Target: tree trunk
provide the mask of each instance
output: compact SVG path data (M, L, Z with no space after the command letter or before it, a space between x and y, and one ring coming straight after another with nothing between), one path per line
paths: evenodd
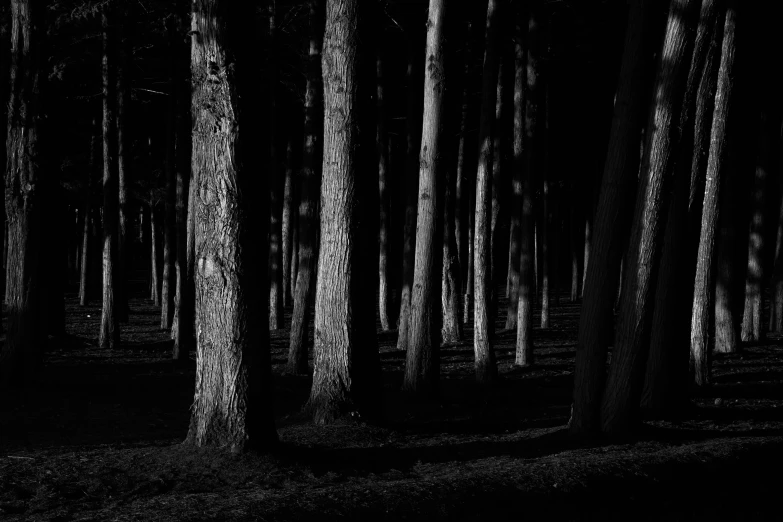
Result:
M115 304L119 322L128 323L129 317L128 275L129 245L133 244L128 239L128 220L127 189L129 181L128 155L126 151L126 106L129 99L126 81L127 54L123 40L123 23L119 21L117 29L116 95L116 121L118 188L118 203L119 207L117 239L117 264Z
M780 254L783 252L783 174L778 177L778 191L781 197L778 209L778 218L776 230L776 236L773 271L771 285L769 331L775 333L783 332L783 255ZM781 162L781 171L783 171L783 162Z
M357 134L356 129L363 116L359 93L360 63L358 45L359 35L359 0L338 1L327 0L322 67L324 86L324 150L321 198L321 213L322 221L315 310L314 372L311 393L306 407L312 414L316 424L325 424L354 413L365 415L371 412L363 408L377 383L377 375L366 365L371 355L372 346L364 345L366 330L375 326L361 323L374 315L360 309L367 305L358 298L377 288L361 289L367 278L363 277L362 270L375 272L375 267L362 267L360 250L368 232L358 222L363 205L358 200L362 193L363 182L359 175L359 167L369 165L366 160L368 139ZM377 207L366 209L377 216ZM377 191L377 185L366 189Z
M683 129L679 124L698 20L700 0L672 0L663 47L655 84L656 101L650 113L647 127L645 151L636 202L631 239L627 253L622 298L610 369L602 406L602 430L611 436L624 435L634 429L639 421L639 407L644 381L644 373L649 351L649 340L654 309L653 291L658 271L657 261L661 249L664 229L661 223L666 215L668 202L663 196L673 181L672 176Z
M118 200L119 194L116 149L116 109L115 76L116 71L115 56L115 39L111 32L110 17L107 11L108 7L103 7L101 14L103 37L103 56L102 65L103 87L103 227L103 294L99 346L103 349L113 349L119 347L120 332L116 289L118 278Z
M402 268L402 282L400 294L400 311L398 319L397 351L407 351L410 334L410 310L415 258L415 240L416 234L419 161L419 157L422 133L423 101L422 79L424 66L418 44L418 32L414 32L409 38L408 44L407 95L407 113L406 117L407 135L407 149L405 171L405 195L406 199L403 235Z
M575 303L579 295L579 271L578 240L579 222L575 208L578 200L573 184L570 191L571 193L571 207L569 210L569 233L568 237L569 241L569 245L571 282L570 287L570 302Z
M549 329L549 317L550 299L549 278L550 260L548 234L550 226L549 207L549 185L546 172L542 172L543 182L540 236L541 254L540 264L541 270L541 312L540 325L541 329Z
M305 110L303 164L298 185L300 189L298 226L299 230L299 257L297 283L295 289L289 350L286 371L295 374L309 374L308 360L307 331L309 319L310 302L313 292L316 265L318 257L317 235L319 223L318 208L318 198L320 186L322 151L321 130L323 122L322 110L321 56L324 27L323 13L324 7L324 0L309 0L310 20L310 40L305 101Z
M500 21L498 0L489 0L487 11L486 45L482 85L482 95L481 116L479 132L479 146L475 198L474 294L475 298L474 313L474 349L476 378L479 383L485 385L490 384L496 379L497 371L492 344L492 326L490 322L491 290L491 209L490 194L492 147L492 128L496 103L499 60L499 29Z
M387 332L390 328L389 309L390 305L388 260L389 254L390 219L390 200L388 174L388 164L389 146L386 110L386 102L384 96L385 79L384 74L384 61L382 52L379 47L376 58L376 95L377 113L376 136L376 147L379 178L378 190L379 194L379 231L378 235L379 247L379 316L382 330Z
M534 138L537 134L538 90L537 66L538 54L534 52L526 57L524 43L530 31L538 32L537 18L529 16L523 8L517 14L515 29L515 82L514 145L515 171L523 172L521 191L519 281L517 315L517 333L515 351L515 365L528 366L534 362L532 330L533 305L535 301L534 244L534 182L536 155Z
M277 143L278 139L277 133L278 93L278 35L276 15L276 0L268 0L269 45L270 49L267 68L268 85L268 93L271 109L270 118L268 123L270 136L270 168L269 172L270 186L269 198L270 203L269 251L268 268L269 290L269 330L277 330L283 328L283 278L282 265L283 261L282 242L282 205L283 183Z
M474 262L475 242L475 208L476 204L475 189L475 180L471 180L471 185L473 190L468 189L468 202L467 245L467 264L465 280L465 289L463 301L463 323L467 325L474 311L473 301L475 281L475 266Z
M161 307L161 294L160 290L161 286L159 276L159 267L157 247L157 238L158 234L157 229L157 222L155 214L154 196L151 196L150 211L151 258L151 293L150 297L155 307Z
M652 0L635 0L630 7L623 54L608 148L597 209L593 223L589 263L585 262L585 277L577 343L573 407L569 424L572 434L594 434L600 427L600 410L607 354L604 329L612 320L612 307L617 287L623 239L627 237L631 218L639 164L639 139L645 105L647 101L648 69L647 51L654 39L650 21L654 14Z
M293 185L294 181L293 150L293 132L290 130L286 148L286 157L283 196L282 223L282 306L285 308L290 306L292 294L291 278L294 222L293 215L295 204L294 198L295 190Z
M40 40L44 34L43 19L44 12L38 8L38 3L31 0L12 0L11 5L11 55L6 148L5 203L9 248L6 303L8 314L6 340L0 352L0 382L4 387L27 382L31 383L40 364L45 333L42 322L42 276L39 261L42 248L42 226L43 210L40 206L40 187L46 182L38 163L46 158L40 152L39 133L41 110L39 94L41 85L46 79L39 74L40 54Z
M748 246L748 259L745 283L745 301L741 337L744 342L758 342L763 340L763 331L761 327L763 302L762 283L765 279L766 240L765 235L768 226L766 222L767 192L771 189L770 182L774 172L773 146L770 142L772 138L777 139L778 118L772 117L771 111L763 111L760 118L759 147L753 187L752 208Z
M173 22L169 22L168 32L169 44L168 52L169 56L169 93L166 138L166 155L164 168L165 178L164 218L163 227L163 262L161 284L161 319L160 328L164 330L171 330L175 309L174 300L176 288L176 183L177 169L176 152L177 130L177 118L178 106L182 101L178 100L179 94L177 87L179 80L176 57L175 30Z
M98 141L97 124L97 120L93 119L91 128L93 132L91 139L90 148L89 163L87 173L86 193L84 203L84 209L83 228L81 246L81 254L79 288L79 303L82 307L87 306L89 299L88 287L89 283L88 273L88 269L90 265L90 257L91 253L90 244L91 229L90 225L92 210L92 181L97 165Z
M642 407L658 418L679 412L687 402L688 352L687 348L690 337L690 313L692 302L702 198L704 193L707 154L709 150L709 132L711 121L723 23L719 16L719 0L709 0L703 3L688 77L682 114L680 120L683 134L676 166L674 191L667 218L661 265L655 292L656 302L652 328L645 386L642 396Z
M424 89L424 111L420 159L419 186L416 233L416 253L410 316L410 337L407 351L403 390L421 394L436 394L438 382L440 333L440 315L437 282L441 280L444 251L436 247L443 244L438 232L438 222L444 206L440 195L443 189L444 155L442 151L445 145L443 137L444 99L446 86L444 46L445 38L444 28L445 0L430 0L427 25L426 70Z
M713 303L716 231L720 216L719 197L721 185L725 183L727 160L726 136L727 120L733 117L733 104L735 56L735 38L736 8L731 4L726 12L714 112L712 121L710 145L705 187L693 300L690 345L691 349L690 365L695 385L704 386L709 385L709 349L711 317L715 309Z
M222 0L195 0L193 4L191 61L193 122L192 165L199 185L196 191L195 238L197 265L195 270L197 343L196 389L186 444L223 447L235 452L269 449L277 439L273 418L270 350L267 323L260 319L264 309L262 296L267 290L263 272L258 269L266 258L264 238L268 219L267 201L263 191L258 190L258 174L267 155L258 153L257 122L262 121L259 106L264 97L258 95L259 67L255 60L259 45L253 37L253 12L246 4Z
M584 292L587 276L587 272L590 259L590 253L592 241L592 212L589 212L589 215L585 217L584 240L583 267L582 268L582 289L580 296L584 299Z

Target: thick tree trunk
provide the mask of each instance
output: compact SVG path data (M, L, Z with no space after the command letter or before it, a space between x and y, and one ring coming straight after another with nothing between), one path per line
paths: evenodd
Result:
M378 187L379 197L379 229L378 233L379 249L379 262L378 266L379 284L379 316L382 330L387 332L390 328L389 310L390 306L389 271L388 267L390 227L390 203L388 162L389 148L386 109L386 102L384 96L385 79L384 74L384 61L382 51L379 46L376 58L376 95L377 113L376 136L376 148L379 179Z
M299 257L297 283L295 288L289 349L286 371L295 374L309 374L308 360L307 333L310 306L315 280L315 272L318 255L317 235L319 222L318 210L319 206L318 199L320 185L322 152L321 127L323 123L322 112L321 56L324 27L323 13L324 7L324 0L309 0L310 20L310 40L305 101L305 110L303 164L298 185L300 189L298 226L299 230Z
M441 193L443 189L444 147L443 131L445 84L444 28L445 0L430 0L427 25L426 70L424 89L424 109L420 159L419 186L416 233L416 255L411 303L410 332L403 385L403 390L421 394L434 394L437 390L439 366L440 316L437 282L441 280L444 250L437 248L443 242L438 233L438 217L442 215L443 205Z
M361 408L368 399L372 388L378 384L376 374L366 366L372 347L362 343L368 325L361 323L373 314L362 313L361 307L369 303L359 301L364 281L361 270L375 271L375 267L362 267L360 249L364 240L358 221L361 204L358 200L363 182L359 178L359 167L368 163L361 157L368 152L356 130L362 117L359 92L360 62L357 44L359 33L359 0L338 1L327 0L322 67L324 86L324 141L323 176L321 194L321 213L322 221L315 310L314 375L310 398L306 407L312 414L316 424L326 424L359 410L362 416L370 412ZM377 216L377 206L370 210Z
M246 4L222 0L195 0L193 4L191 57L193 126L192 171L198 172L196 193L195 238L197 264L195 273L197 341L196 389L186 444L223 447L235 452L269 449L276 440L271 399L271 365L267 323L261 319L266 285L262 271L258 270L266 258L265 229L269 220L265 193L258 190L258 173L267 154L258 154L257 122L261 121L258 64L254 63L259 44L253 38L253 14Z
M519 287L518 294L517 321L517 333L515 351L515 365L528 366L534 363L532 331L533 305L535 301L534 242L534 195L533 191L536 159L536 144L534 140L537 134L538 92L538 57L537 50L525 56L523 44L530 32L535 32L539 30L537 18L528 16L525 10L521 9L517 16L517 22L515 28L515 79L514 147L515 171L524 171L521 190Z
M40 54L40 40L44 35L42 18L44 13L33 0L12 0L11 5L11 55L6 148L5 193L5 207L8 230L9 251L6 303L8 314L6 340L0 352L0 381L3 387L35 382L33 378L40 364L45 331L42 321L43 295L40 256L43 246L41 187L46 182L39 164L45 158L40 152L38 128L41 108L39 94L41 85L46 79L39 74Z
M293 216L295 204L294 197L295 192L294 183L293 148L293 132L289 132L286 149L286 156L283 195L282 222L282 306L285 308L290 306L292 298L291 274L292 264L293 238L294 221Z
M99 346L104 349L113 349L119 347L120 332L116 288L118 277L118 200L119 194L116 149L116 103L115 80L116 66L114 62L116 54L114 47L116 43L111 31L110 19L107 7L103 7L101 15L103 36L103 57L102 64L103 86L103 120L102 127L103 149L103 292L101 322L99 337Z
M402 282L400 294L400 312L398 318L398 329L397 350L407 351L409 338L410 310L415 259L415 239L416 235L419 159L422 131L423 100L421 87L424 67L418 43L418 32L414 32L409 38L408 44L407 95L407 113L406 117L407 135L407 146L405 170L405 212L403 234L402 265Z
M165 188L163 234L163 260L161 288L161 318L160 329L165 330L171 330L175 309L174 299L176 288L176 181L177 171L176 158L177 118L178 106L181 102L177 88L179 81L176 58L175 27L169 26L169 94L166 137L165 180Z
M270 166L269 173L270 185L269 189L270 207L269 248L268 270L269 288L269 330L277 330L283 328L283 275L282 266L283 262L282 241L282 210L283 182L281 174L280 158L278 152L277 119L279 98L278 93L278 35L276 15L276 0L268 0L269 45L270 49L267 64L268 91L269 101L271 107L270 118L268 123L270 136Z
M726 131L728 118L733 118L733 107L735 56L735 40L736 8L731 4L726 12L714 113L712 123L709 155L706 178L694 290L690 341L691 353L690 368L696 385L705 386L709 384L709 348L711 317L715 309L713 303L716 235L720 214L719 197L721 185L725 183L727 163Z
M474 314L474 350L476 379L480 384L489 385L496 379L497 371L492 344L492 326L490 320L491 292L491 203L490 199L491 191L492 128L496 103L499 61L500 21L499 0L488 0L487 16L486 44L482 85L482 96L477 176L476 181L474 267L474 293L475 297Z
M719 0L703 1L688 77L682 114L680 119L683 132L676 168L674 191L667 218L661 265L655 292L656 298L645 386L642 396L642 406L656 417L677 413L687 402L688 348L691 310L701 214L712 113L723 23L719 16L722 11Z
M759 145L752 196L752 209L748 247L748 259L745 283L745 300L741 337L744 342L758 342L763 340L763 331L761 327L763 307L762 283L765 279L766 240L765 235L768 226L766 222L767 192L771 189L770 182L774 172L773 148L771 138L777 139L778 118L773 118L770 111L763 111L760 118Z
M636 202L631 239L626 256L626 273L611 364L602 406L602 431L612 436L627 434L639 421L639 407L644 381L644 373L649 351L649 340L654 308L653 291L657 275L659 255L663 241L663 220L666 215L668 202L663 196L673 181L672 176L683 129L679 124L698 20L700 0L672 0L663 47L655 84L656 101L648 119L645 150Z
M653 39L650 20L654 16L652 0L636 0L631 3L609 143L591 241L589 264L585 263L586 276L583 291L584 298L580 316L576 358L573 407L569 425L573 434L593 434L600 428L600 410L607 354L604 329L612 320L612 307L617 287L623 239L627 237L632 214L639 162L639 139L647 96L648 74L647 52Z
M121 21L117 24L117 35L116 100L116 122L118 189L118 203L119 207L117 239L117 258L116 291L115 299L118 321L125 323L129 320L128 274L129 248L132 242L128 240L129 219L128 214L127 196L129 181L128 154L126 150L126 106L129 98L126 80L127 55L123 38L123 25Z

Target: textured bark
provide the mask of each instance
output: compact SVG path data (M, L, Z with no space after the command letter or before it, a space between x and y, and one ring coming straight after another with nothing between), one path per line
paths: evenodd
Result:
M151 199L150 208L150 222L151 250L151 274L150 281L151 291L150 298L154 306L161 307L161 286L159 270L158 237L159 235L155 209L154 199Z
M313 294L315 279L315 272L318 255L318 245L316 239L318 228L318 198L320 186L322 153L321 126L323 124L322 111L321 57L324 26L323 14L324 0L309 0L310 18L310 40L305 101L305 110L303 164L298 185L300 190L298 217L299 241L299 257L297 283L295 289L289 349L286 371L297 374L307 374L309 370L307 359L307 330L310 312L310 302Z
M103 54L102 65L103 87L103 119L102 123L103 157L103 291L101 322L99 336L99 346L104 349L119 348L120 331L116 297L116 287L118 279L118 201L119 193L117 168L116 113L116 101L115 82L116 66L115 39L111 32L111 24L108 7L104 7L101 14L103 37Z
M193 5L191 59L193 132L192 171L199 172L195 221L196 268L195 272L197 343L196 389L186 444L229 448L233 452L268 449L276 440L271 399L271 364L267 323L261 319L267 289L262 271L258 270L266 258L264 238L268 217L266 198L258 196L258 171L267 155L258 153L257 122L261 120L256 57L259 43L253 40L253 14L246 4L222 0L194 0Z
M471 180L471 185L474 190L469 190L468 203L467 242L467 266L465 272L465 288L463 300L463 323L467 325L474 311L473 301L475 282L475 260L474 256L475 248L475 207L476 203L475 184L475 180Z
M592 242L592 212L588 212L588 216L585 218L584 237L584 246L582 276L582 285L580 297L584 298L584 292L587 276L587 271L590 259L590 253Z
M540 237L539 241L541 252L540 256L541 288L541 306L540 327L543 329L549 329L550 295L550 279L549 274L550 268L549 235L550 222L549 185L546 172L542 172L543 181L541 217Z
M0 381L3 387L31 382L40 364L45 331L42 321L42 277L39 259L42 248L42 228L41 187L46 181L38 163L45 158L41 155L39 139L39 121L41 116L40 89L45 78L39 74L40 56L40 40L43 36L43 12L33 0L12 0L11 5L11 52L6 149L5 190L5 207L8 230L8 262L6 303L8 314L6 340L0 352Z
M517 327L519 296L522 230L521 225L522 216L525 148L525 90L527 82L526 67L526 53L527 19L525 10L515 14L513 41L514 48L513 119L513 140L512 145L513 161L511 187L511 195L509 237L509 256L507 276L507 315L505 329L509 330Z
M268 97L271 108L268 125L270 136L270 166L269 175L270 185L269 190L270 208L268 276L269 282L269 330L277 330L283 327L283 275L282 266L283 262L282 241L282 211L283 183L277 141L278 87L279 66L278 61L278 38L276 4L276 0L268 0L269 44L270 48L267 64Z
M515 351L515 365L528 366L534 363L532 330L533 304L535 300L534 245L534 195L533 191L536 155L536 148L533 140L536 134L538 93L537 67L535 63L536 55L525 57L523 46L527 32L538 30L536 19L528 16L523 9L518 15L515 30L515 75L518 81L524 81L523 85L516 84L518 89L525 89L523 104L521 93L515 94L514 143L515 170L524 171L521 190L522 195L520 221L520 249L519 282L517 316L517 331Z
M436 282L441 281L444 250L437 247L443 243L438 233L438 222L444 206L442 201L444 160L446 156L443 152L445 145L443 137L444 101L446 87L444 41L445 0L430 0L427 25L426 62L426 72L424 86L424 108L420 160L416 237L416 253L410 316L410 329L403 390L421 394L435 394L438 383L440 332L439 288Z
M680 126L683 134L677 161L673 196L668 212L661 264L655 293L656 301L650 344L645 386L642 396L642 405L650 414L661 417L676 413L685 405L688 398L687 392L688 344L690 337L690 313L692 302L701 209L705 179L709 136L723 23L719 16L722 11L719 0L708 0L703 2L687 81Z
M578 233L579 229L576 208L576 204L578 200L575 190L572 185L570 192L571 192L571 206L569 210L569 220L568 229L570 268L571 277L570 286L570 300L573 304L577 301L579 294L579 264Z
M403 233L402 264L402 281L400 293L400 312L398 318L398 327L397 350L407 351L409 338L410 309L415 259L415 235L418 189L419 159L422 131L423 103L423 90L421 89L424 64L422 60L416 31L409 37L408 48L407 89L406 87L407 105L406 123L407 139L405 174L405 211Z
M644 58L653 39L650 20L653 15L653 2L649 0L636 0L631 3L607 154L594 224L589 263L585 263L586 276L583 291L584 297L580 316L576 358L573 407L569 425L573 434L592 434L600 429L600 407L603 388L607 353L604 329L612 321L612 307L617 287L623 239L627 237L632 214L639 162L639 139L645 105L649 99L647 95L648 62Z
M359 92L360 58L357 43L359 39L359 0L327 0L322 66L324 87L324 151L321 196L321 234L316 293L313 385L306 408L311 412L316 424L325 424L352 414L367 415L370 411L364 408L374 395L378 376L368 363L372 357L373 346L366 337L368 326L374 331L374 324L363 324L362 320L375 315L373 305L371 314L362 312L361 307L370 304L359 297L375 293L376 288L362 289L368 278L363 277L362 270L376 274L377 265L362 267L360 250L366 240L367 227L362 228L358 221L363 209L377 217L377 207L365 209L359 200L364 188L377 194L377 185L365 188L359 176L359 167L368 165L367 139L357 132L362 117ZM372 254L376 255L377 243Z
M292 293L291 278L294 221L293 214L295 205L294 194L293 140L290 132L287 140L285 169L283 193L282 218L282 296L282 305L284 308L290 306Z
M384 57L379 46L376 58L376 99L377 113L376 136L376 148L379 179L378 185L379 201L379 229L378 233L379 247L379 261L378 265L379 287L379 316L382 330L387 332L390 328L389 309L390 308L389 275L388 263L389 259L390 217L389 167L389 142L388 138L386 102L384 96L385 79L384 74Z
M653 295L664 231L663 223L669 202L663 197L671 184L681 135L680 119L694 44L700 0L671 0L669 17L654 88L656 99L648 120L645 147L631 238L626 256L626 273L611 364L602 406L602 430L611 436L624 435L634 429L639 421L639 407L644 381L644 373L649 351L649 340L655 303Z
M492 343L492 327L490 323L491 285L491 190L492 128L495 112L499 58L499 30L500 20L499 0L488 0L483 78L482 83L482 95L475 205L474 288L475 303L474 308L474 350L476 379L481 384L490 384L497 378L497 370Z
M116 110L117 166L118 176L118 206L117 257L116 294L115 298L117 315L120 322L128 322L129 308L128 283L128 276L129 246L132 242L128 240L129 219L128 214L127 196L129 181L128 154L126 150L126 106L129 100L126 78L127 56L123 39L123 23L119 21L117 27Z
M711 316L714 312L713 298L715 259L715 245L717 228L720 217L719 195L726 176L727 156L726 128L728 119L732 117L734 87L736 10L733 5L728 5L723 32L722 49L718 77L718 82L711 131L710 146L703 203L700 238L698 250L693 300L690 345L691 349L690 368L696 386L705 386L709 384L709 360Z
M745 295L743 319L741 335L742 341L749 342L757 342L763 340L763 331L761 327L763 302L762 283L765 279L765 252L766 248L765 233L768 227L766 223L766 195L771 188L770 183L774 170L773 148L770 142L772 137L777 138L776 128L779 124L778 118L772 118L769 111L764 111L760 118L759 141L759 147L752 193L752 208L748 246L748 259L745 283Z
M97 121L93 120L91 128L93 132L90 144L90 158L87 173L86 193L84 202L83 221L83 228L81 240L81 253L79 288L79 302L80 306L87 306L89 299L89 274L88 269L90 265L91 245L90 237L91 233L92 193L92 180L94 176L97 165L98 142Z
M164 166L165 186L163 232L163 261L161 283L161 316L160 329L165 330L171 330L175 309L174 299L176 290L176 179L177 173L176 156L177 120L178 104L182 104L177 88L179 77L176 56L175 29L171 23L168 28L169 45L168 49L169 69L169 89L166 137L166 154Z

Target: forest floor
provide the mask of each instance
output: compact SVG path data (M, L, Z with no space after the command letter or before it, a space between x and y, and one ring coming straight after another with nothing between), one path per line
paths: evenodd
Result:
M300 411L309 394L310 379L283 374L289 330L272 331L276 421L281 443L275 454L235 456L181 446L187 430L195 380L195 358L183 367L174 367L170 358L172 343L159 328L159 312L145 299L132 299L130 323L122 326L122 347L108 354L95 346L100 316L99 302L80 309L74 295L67 295L67 338L50 342L40 378L25 391L0 397L0 519L7 521L324 520L512 520L783 520L778 498L783 479L783 340L776 338L746 348L741 355L715 357L712 389L694 401L691 417L677 422L648 422L640 436L624 443L578 442L567 436L566 425L570 409L578 305L562 301L553 311L550 330L535 329L536 366L526 371L513 367L514 332L498 330L496 346L500 383L489 396L481 394L473 382L471 329L465 342L442 348L441 398L425 403L412 402L400 392L405 354L396 350L396 332L379 332L385 405L384 424L371 426L359 421L316 428Z

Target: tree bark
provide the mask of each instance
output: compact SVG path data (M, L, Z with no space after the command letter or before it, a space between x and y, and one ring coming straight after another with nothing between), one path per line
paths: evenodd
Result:
M656 100L648 119L645 149L630 244L626 256L626 272L611 364L602 406L602 431L611 436L624 435L634 429L640 420L639 407L644 381L644 373L649 351L649 340L654 308L653 292L658 270L658 262L664 231L662 224L669 203L664 197L667 187L671 185L679 143L684 130L679 126L689 68L693 51L700 0L671 0L669 18L655 84Z
M293 238L294 221L293 214L295 205L294 196L295 192L294 185L293 146L293 140L292 131L289 131L289 135L286 147L286 156L283 195L282 216L282 295L282 306L285 308L290 306L292 298L291 274L292 264Z
M415 240L416 234L419 160L422 132L423 100L421 87L424 66L418 45L418 32L414 32L409 38L408 44L407 95L407 113L406 117L407 135L407 147L405 171L405 192L406 198L403 234L402 269L402 282L400 294L400 311L398 319L397 351L407 351L410 334L410 310L415 259Z
M270 119L268 123L270 136L270 190L269 194L270 202L269 252L268 267L269 289L269 330L277 330L283 328L283 275L282 266L283 262L282 241L282 205L283 183L277 143L278 139L276 130L279 98L278 93L278 77L279 73L278 54L278 38L276 4L276 0L268 0L269 45L270 51L268 56L267 75L269 84L268 89L268 94L271 107Z
M90 247L92 203L92 181L97 165L98 140L97 125L97 120L93 119L91 128L93 133L91 137L89 159L90 157L86 178L87 176L86 191L84 205L83 232L82 230L80 271L79 288L79 303L82 307L87 306L89 299L88 287L89 283L89 271L91 250Z
M604 381L607 352L604 329L612 320L612 307L617 287L623 239L627 237L633 209L633 195L636 187L639 162L639 142L643 113L647 101L648 67L647 51L653 39L650 20L653 16L653 2L649 0L636 0L631 3L608 148L594 224L589 263L585 263L586 274L583 289L583 302L580 316L575 368L574 399L569 425L572 433L584 435L596 433L600 428L600 408Z
M11 5L11 51L6 150L5 189L5 207L8 230L8 265L6 303L8 314L6 340L0 352L0 382L4 388L31 382L41 363L43 343L45 339L45 328L42 322L42 275L39 260L42 249L43 217L41 187L46 181L39 163L45 159L40 150L39 133L41 114L40 88L45 79L38 71L43 58L40 53L41 39L44 35L43 12L36 1L28 0L12 0Z
M379 263L378 267L379 281L379 316L382 330L387 332L390 328L389 310L390 304L388 259L389 255L390 217L390 200L388 174L388 166L389 144L388 136L385 94L384 59L382 51L379 46L376 58L376 101L377 109L376 142L377 161L379 177L378 189L379 195Z
M568 237L569 241L570 267L571 278L570 291L570 302L575 303L579 295L579 275L578 236L579 227L578 226L579 221L577 218L576 206L578 199L572 184L570 191L571 201L571 207L569 210L569 223L568 227L569 233Z
M128 241L128 220L127 189L129 182L128 155L126 151L126 106L129 99L126 78L127 55L123 38L123 24L121 20L117 25L116 105L116 123L118 186L118 203L119 207L117 241L116 308L119 323L128 323L129 317L128 275L129 246L132 242Z
M652 328L645 386L642 396L642 406L651 414L659 418L682 411L688 398L687 390L688 344L690 337L690 319L701 213L701 204L704 193L707 155L709 151L709 132L711 121L723 23L719 16L722 11L719 0L703 1L688 77L682 115L680 119L683 134L676 166L676 181L667 218L661 265L656 288L656 302Z
M696 386L705 386L709 384L709 349L711 317L715 309L713 303L716 229L720 218L719 194L726 178L727 156L726 137L727 121L732 117L733 107L735 56L736 46L735 42L736 10L733 4L728 6L723 31L722 49L718 77L718 82L711 131L710 146L706 178L694 290L690 342L691 351L690 368Z
M476 181L474 268L474 294L475 298L474 313L474 350L476 379L480 384L487 385L495 381L498 374L492 344L492 326L490 322L491 290L491 204L490 200L491 192L492 127L495 113L499 59L499 38L500 12L498 0L489 0L487 11L486 41L482 87L482 96L477 176Z
M403 385L403 390L421 394L433 394L437 392L439 365L440 317L437 281L441 281L444 250L436 248L443 243L438 233L438 217L442 215L443 205L441 198L445 154L443 137L444 101L447 80L445 68L444 43L445 0L430 0L427 25L426 62L426 71L424 87L424 108L421 146L416 235L416 252L410 318L410 332Z
M259 65L255 59L260 44L253 37L253 12L246 4L222 0L195 0L193 4L191 61L193 130L192 171L200 173L197 178L195 225L196 268L195 273L195 302L197 333L197 359L195 396L186 443L197 446L225 447L234 452L269 449L276 441L272 407L271 363L267 323L261 319L267 287L262 271L258 270L266 258L265 230L268 223L268 209L264 189L258 190L258 173L268 156L258 153L257 122L263 121L260 104L264 97L258 95Z
M762 283L765 279L766 242L765 237L768 226L766 222L767 192L771 189L770 182L774 172L773 146L770 142L772 137L777 138L778 119L767 110L762 112L760 120L759 139L759 147L756 165L752 196L752 210L748 246L748 259L745 283L745 300L741 337L744 342L760 342L764 337L761 326L763 307Z
M289 350L286 371L295 374L309 374L307 356L307 333L318 252L317 234L319 223L318 209L319 205L318 199L321 176L322 145L321 136L323 92L321 80L321 57L324 27L323 13L324 7L324 0L309 0L310 20L310 40L305 101L305 112L303 162L299 183L300 192L298 225L299 231L299 257L297 283L295 289Z
M325 424L349 415L366 415L370 411L363 408L377 383L377 375L367 365L372 347L369 343L364 345L366 330L374 325L361 324L370 314L362 313L361 307L368 304L358 298L365 293L361 287L366 282L361 270L375 271L375 267L362 267L360 249L368 231L362 229L358 222L362 208L358 198L361 194L362 182L359 178L359 167L368 163L361 154L370 154L362 140L368 140L357 133L362 99L359 95L360 59L357 43L359 36L359 0L328 0L326 6L326 27L324 37L322 69L324 86L324 151L321 196L321 213L322 221L316 292L313 384L306 408L310 411L316 424ZM370 210L377 217L377 206Z
M155 211L154 196L151 196L150 211L151 258L151 293L150 298L154 306L161 307L161 284L159 276L159 269L157 241L158 232L157 229L157 221L155 215Z
M118 280L118 221L119 217L118 204L119 191L117 167L116 114L116 101L115 82L116 66L115 37L111 34L112 28L108 7L104 7L101 13L103 40L102 74L103 78L103 121L102 126L103 152L103 293L99 345L102 349L119 348L120 332L116 289Z
M169 44L168 50L169 56L169 94L166 137L166 155L164 167L165 183L164 215L163 230L163 260L161 284L161 319L160 328L164 330L171 330L175 309L174 299L176 288L176 188L177 167L176 154L178 104L182 104L177 88L179 81L179 74L177 68L175 36L176 30L173 26L173 22L169 22L168 32Z
M515 365L528 366L534 363L534 344L532 335L533 305L535 301L535 279L534 262L535 258L534 231L534 195L533 191L536 159L536 145L533 140L537 134L538 92L537 63L538 57L536 53L525 55L523 44L530 31L538 31L537 19L529 16L525 10L521 9L517 16L515 31L515 88L514 145L515 171L523 171L521 193L519 282L517 314L517 333L515 349Z

